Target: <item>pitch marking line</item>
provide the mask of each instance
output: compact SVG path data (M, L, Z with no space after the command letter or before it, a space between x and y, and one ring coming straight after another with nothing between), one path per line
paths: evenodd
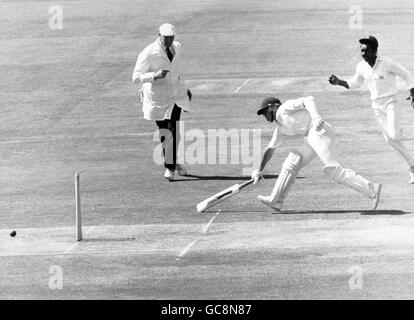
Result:
M0 258L7 257L33 257L52 256L56 256L60 257L67 256L77 256L100 255L125 255L130 254L134 255L139 254L152 254L169 253L173 254L177 250L175 249L160 250L124 250L104 251L100 251L70 252L66 254L61 252L39 253L33 253L35 254L27 253L20 254L4 255L0 255Z
M248 80L245 80L243 84L236 89L235 93L238 93L242 87L244 87L250 80L251 79L246 79Z
M199 241L199 239L196 239L185 248L182 251L176 259L177 260L178 260L183 257L185 256L185 255L191 248L195 243Z
M77 246L78 242L76 242L70 246L62 255L66 255L68 254Z
M68 254L77 246L79 242L76 242L70 246L63 254L64 255ZM94 226L91 226L85 233L85 237L93 230Z
M207 233L208 230L211 225L217 216L220 214L221 210L221 208L210 220L206 226L204 227L202 232L205 233Z
M200 239L200 237L192 242L186 247L184 248L176 259L177 261L181 259L180 258L184 257L189 251ZM214 215L203 229L202 231L204 234L207 233L208 230L211 225L217 216L220 214L221 210L220 208L219 212L218 210L215 215Z
M87 235L96 227L92 226L86 231L85 236L89 236Z

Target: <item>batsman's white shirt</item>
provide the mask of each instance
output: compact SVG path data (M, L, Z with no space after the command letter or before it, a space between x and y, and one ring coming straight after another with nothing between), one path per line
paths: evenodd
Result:
M173 41L172 48L174 55L172 62L170 62L159 38L149 45L139 54L132 77L132 82L141 84L140 93L144 118L148 120L159 120L170 119L172 110L175 104L184 109L189 111L190 103L187 94L187 89L184 85L178 70L181 54L181 45L178 41ZM165 78L156 80L153 79L154 73L162 69L169 70Z
M321 118L317 112L313 97L311 96L288 100L279 107L276 113L276 127L272 139L267 147L275 148L281 145L284 140L284 136L306 136L312 124L312 119L317 118Z
M348 85L350 89L359 87L365 82L371 94L370 98L373 102L377 101L384 101L388 98L392 97L398 93L396 80L396 76L401 77L406 83L409 89L414 87L414 79L410 72L405 67L389 58L378 56L375 64L372 68L365 60L360 61L357 65L355 74L351 79L347 80ZM375 106L374 102L372 106Z

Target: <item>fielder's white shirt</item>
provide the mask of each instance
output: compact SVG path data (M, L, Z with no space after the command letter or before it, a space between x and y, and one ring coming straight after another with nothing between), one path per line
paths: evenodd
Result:
M281 145L284 140L284 136L306 136L312 124L312 119L320 118L315 105L314 98L311 96L307 97L304 97L297 99L288 100L279 107L276 113L276 127L272 139L267 147L275 148Z
M414 80L410 72L405 67L389 58L378 56L375 64L372 68L364 59L357 64L355 75L349 80L347 82L350 89L359 87L365 82L371 94L370 98L373 102L378 99L395 96L398 92L396 81L396 76L401 77L406 83L409 89L414 87Z

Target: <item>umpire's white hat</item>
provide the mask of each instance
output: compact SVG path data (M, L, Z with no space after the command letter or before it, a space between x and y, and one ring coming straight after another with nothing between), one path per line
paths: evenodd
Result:
M176 31L175 27L172 24L168 23L164 23L166 24L162 24L159 28L159 34L163 36L174 36L176 35Z

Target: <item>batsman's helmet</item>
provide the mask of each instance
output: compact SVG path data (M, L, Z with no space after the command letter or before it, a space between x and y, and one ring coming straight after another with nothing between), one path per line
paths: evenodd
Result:
M257 110L257 115L260 115L264 113L267 108L273 106L277 106L281 105L281 101L278 98L274 97L266 97L262 102L261 107L260 105L258 112Z

